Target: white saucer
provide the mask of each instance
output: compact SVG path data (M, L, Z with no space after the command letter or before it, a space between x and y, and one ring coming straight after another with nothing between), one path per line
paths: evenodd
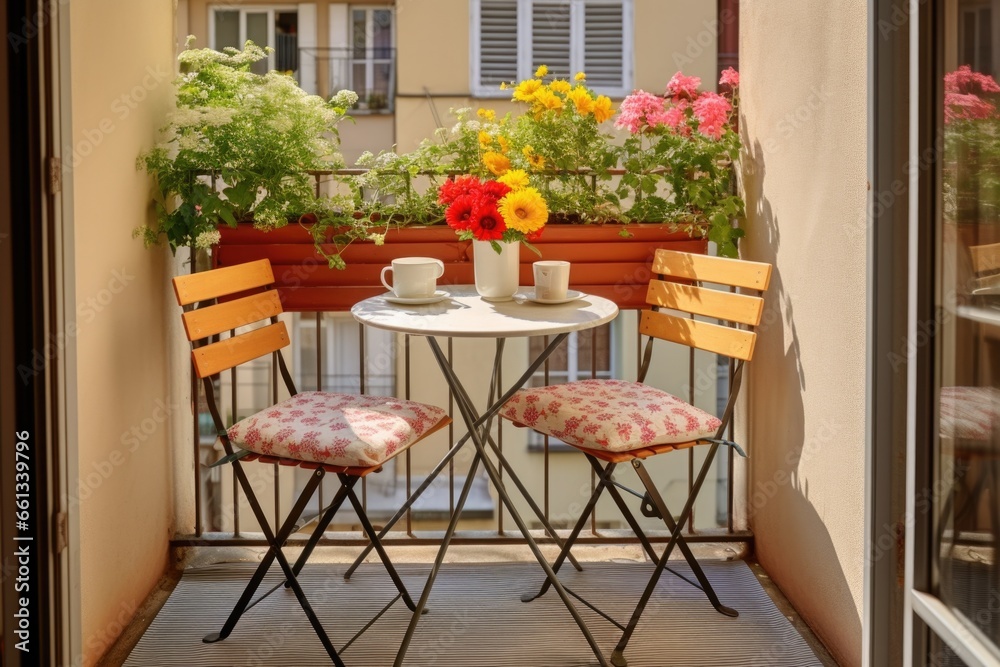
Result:
M437 290L433 295L425 297L397 297L393 292L388 292L382 296L388 302L403 305L423 305L436 303L450 297L449 293L442 290Z
M568 290L566 296L560 299L541 299L534 297L536 291L532 290L525 293L526 300L536 303L546 305L555 305L567 303L583 297L587 295L577 290Z

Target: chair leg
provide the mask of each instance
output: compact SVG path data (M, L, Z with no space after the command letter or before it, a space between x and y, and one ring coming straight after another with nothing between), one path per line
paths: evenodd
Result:
M738 612L722 604L701 567L683 536L683 526L687 518L675 524L661 495L642 464L638 462L636 469L659 512L662 514L664 522L672 534L677 533L676 545L681 551L699 582L703 591L715 609L725 615L732 617L738 617ZM701 485L692 489L692 496L696 498ZM710 456L707 462L712 460Z
M623 517L639 540L652 562L656 561L658 557L654 549L618 490L611 479L611 471L607 475L608 483L606 486L608 492L618 507ZM587 457L595 471L600 475L604 475L604 469L602 469L598 460L594 457L588 454ZM613 471L616 464L612 464L609 469Z
M266 518L239 460L233 462L234 471L268 544L269 548L240 599L219 633L213 633L202 639L206 643L213 643L227 638L246 609L253 595L273 562L277 560L314 630L334 664L338 667L346 667L337 652L304 594L291 567L281 550L293 530L307 503L325 474L322 468L316 470L309 480L288 516L276 535L272 531Z
M587 522L605 488L609 488L608 480L617 464L609 463L606 469L601 469L598 463L596 468L600 474L600 480L587 504L584 508L570 535L562 546L560 553L552 566L553 572L558 573L564 561L569 555L570 550ZM521 596L521 601L526 603L544 595L551 586L551 580L546 578L541 587L536 593L526 593ZM592 462L596 464L596 459L588 455Z
M347 482L341 479L341 486L331 503L324 512L308 541L293 566L293 571L296 576L299 574L328 527L337 512L347 498L351 489L357 481L358 477L350 477ZM291 585L286 581L284 586L287 588Z
M409 594L400 576L393 565L378 535L366 514L363 505L351 488L348 492L348 497L356 512L357 516L370 540L372 546L379 556L390 577L400 594L404 602L410 611L416 611L416 605Z
M673 546L684 544L681 548L689 564L716 610L725 615L732 617L738 616L738 612L721 604L700 566L690 553L682 534L683 529L691 515L694 503L713 462L719 444L713 443L693 486L679 518L672 528L670 541L660 557L627 626L612 655L611 662L616 667L624 667L628 664L624 656L624 651L659 580L673 550ZM671 515L659 492L639 458L632 461L634 468L666 522Z
M434 481L443 470L453 459L469 438L468 434L460 439L448 452L400 508L389 520L378 534L380 539L386 536L392 528L406 513L415 502L420 498L423 493ZM349 580L352 575L374 548L373 543L369 543L346 571L343 577Z

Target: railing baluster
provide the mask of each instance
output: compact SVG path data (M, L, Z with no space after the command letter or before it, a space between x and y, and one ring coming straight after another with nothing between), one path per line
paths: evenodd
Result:
M689 347L688 386L688 403L694 406L695 347ZM694 457L695 447L688 448L688 496L693 490L695 474L694 469L695 464ZM693 505L687 525L687 531L689 534L694 533L696 511ZM695 319L693 313L689 319Z
M550 475L550 439L548 433L543 438L543 512L548 521L550 514L550 497L549 493ZM550 382L550 358L547 358L543 365L543 382L544 386L548 386ZM549 342L549 335L543 336L543 349L547 349Z
M449 425L449 442L447 446L446 451L450 450L451 444L455 441L454 434L454 396L449 384L448 399L448 412L453 421ZM454 513L455 509L454 484L454 457L449 462L448 468L449 472L449 513ZM453 367L453 339L449 337L447 345L447 356L449 366Z
M316 391L323 391L323 356L322 351L323 345L322 326L323 316L322 312L318 311L315 314L315 334L316 364ZM318 509L325 507L324 498L324 492L325 480L318 485ZM317 175L317 190L319 181Z
M410 334L404 334L404 393L407 400L411 399L411 350L410 346L411 338ZM411 484L412 472L411 451L408 447L405 453L405 475L406 497L409 498L412 492ZM406 511L406 534L413 537L412 512L412 506Z
M359 336L359 394L364 395L366 391L366 369L367 371L365 326L360 322L358 322ZM361 481L362 498L361 499L363 510L367 513L367 475Z
M239 496L240 492L237 476L232 473L233 495L233 516L234 536L240 535L240 525L239 516L240 500ZM231 395L230 399L232 414L231 413L230 425L238 421L237 378L237 370L234 366L230 371ZM234 337L236 333L235 329L230 330L230 337Z
M497 366L497 379L495 397L492 393L487 399L487 403L491 404L504 393L502 377L502 364ZM503 418L497 418L497 441L498 447L502 456L503 448ZM498 534L504 534L503 523L503 511L501 505L498 512ZM504 471L503 466L499 466L500 482L502 485Z
M274 492L274 505L275 517L274 530L277 531L282 523L282 515L280 509L280 472L279 463L273 464ZM272 355L270 367L271 375L271 382L270 405L274 405L279 402L278 391L278 373L277 356L280 352L274 351Z

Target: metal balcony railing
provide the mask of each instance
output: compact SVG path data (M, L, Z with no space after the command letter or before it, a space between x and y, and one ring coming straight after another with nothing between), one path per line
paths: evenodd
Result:
M419 336L388 334L361 326L346 312L286 312L292 342L284 351L299 391L315 390L392 395L441 405L457 418L456 406ZM266 546L230 467L206 468L223 455L199 394L200 383L192 376L192 396L199 407L192 438L194 462L194 532L174 536L176 546L203 545ZM516 466L548 520L557 530L573 525L597 481L582 455L567 453L567 446L495 419L492 433L501 447ZM634 378L641 364L641 344L635 311L625 311L605 330L594 330L569 338L532 379L534 385L591 377ZM745 484L745 463L726 448L718 454L714 474L715 493L702 492L689 528L689 542L751 542ZM361 498L368 514L377 522L391 516L462 433L455 422L434 442L421 443L388 463L383 472L363 479ZM717 357L688 348L658 349L653 358L664 359L675 394L708 410L721 411L732 368ZM436 543L464 483L465 458L458 455L385 541L391 544ZM264 358L220 375L217 390L224 419L230 424L286 398L273 358ZM519 533L508 532L509 518L499 507L485 479L477 485L464 510L455 541L461 543L524 543ZM246 468L260 498L273 497L274 518L285 516L283 508L303 486L306 470L253 463ZM700 447L649 462L667 469L659 477L672 480L661 491L670 504L671 494L685 499L704 454ZM614 506L599 506L581 543L629 543L635 539ZM341 511L333 521L322 544L361 544L368 543L350 511ZM492 359L493 346L471 349L469 341L447 339L445 350L451 359L460 354L459 372L475 372L476 359ZM548 345L546 338L534 341L508 342L511 377L519 375L534 345ZM335 494L336 479L330 479L305 513L316 512ZM658 520L643 525L651 539L665 541L669 536ZM315 172L317 193L330 172ZM483 387L491 370L488 362L481 370ZM634 480L624 473L619 481L631 485ZM336 175L351 175L359 170L339 170Z
M355 111L363 111L388 113L394 111L395 93L395 77L396 49L391 47L362 48L358 47L299 47L299 85L308 90L313 83L302 78L314 72L316 79L317 93L326 98L342 89L351 89L360 96Z

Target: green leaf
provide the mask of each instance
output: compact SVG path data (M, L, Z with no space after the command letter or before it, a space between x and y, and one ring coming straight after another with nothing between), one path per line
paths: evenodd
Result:
M220 206L218 211L218 215L231 227L237 227L237 221L229 207L225 206Z

